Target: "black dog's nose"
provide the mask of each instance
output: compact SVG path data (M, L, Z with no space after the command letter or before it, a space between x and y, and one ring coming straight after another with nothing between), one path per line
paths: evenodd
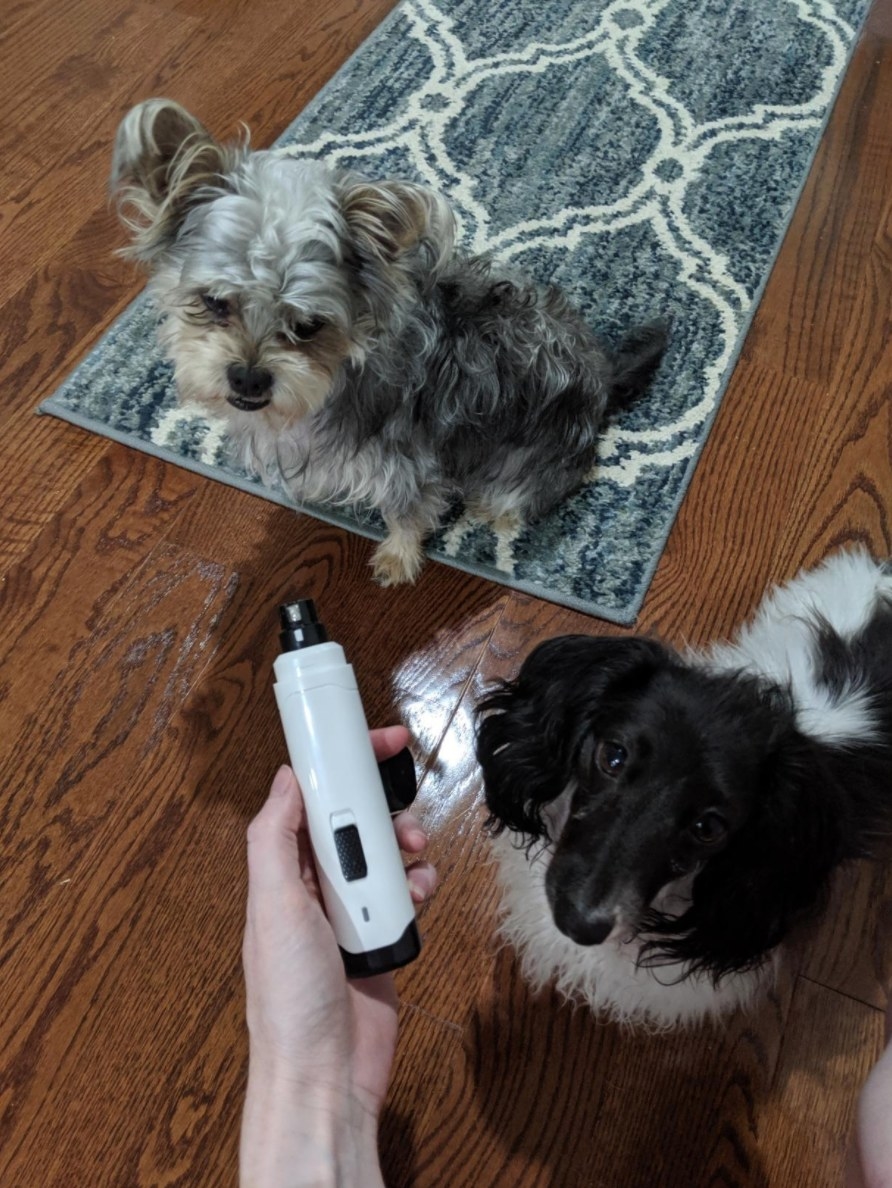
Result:
M565 901L561 904L556 904L553 913L555 923L559 930L578 944L588 946L600 944L605 941L613 930L616 922L611 915L599 913L587 915L571 903Z
M227 377L230 387L236 395L250 401L259 401L268 393L273 383L273 375L268 369L250 364L240 363L233 363L227 367Z
M582 927L578 930L577 943L585 945L594 945L599 944L606 940L614 928L614 920L609 917L598 916L584 921Z

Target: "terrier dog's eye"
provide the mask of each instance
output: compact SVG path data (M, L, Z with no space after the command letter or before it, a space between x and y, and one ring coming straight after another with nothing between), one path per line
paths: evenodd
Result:
M311 339L316 336L323 327L325 323L321 318L314 318L307 321L292 321L289 326L290 333L299 341L305 341Z
M690 828L695 840L704 845L712 845L724 839L728 830L727 824L722 816L716 812L710 811L694 822Z
M231 307L229 300L215 297L206 293L201 295L202 302L207 311L213 315L215 319L224 320L230 315Z
M595 757L599 768L606 776L615 777L620 773L624 766L628 757L628 753L625 747L618 743L602 739L598 744Z
M304 319L293 317L288 320L286 329L276 335L277 339L280 345L286 348L293 347L312 339L321 331L325 324L324 320L320 318Z

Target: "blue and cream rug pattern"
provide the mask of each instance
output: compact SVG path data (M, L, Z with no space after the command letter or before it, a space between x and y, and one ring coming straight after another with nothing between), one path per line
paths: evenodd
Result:
M593 326L610 338L630 324L669 313L673 320L672 344L652 391L606 430L591 481L546 520L513 534L500 535L460 513L429 543L431 556L548 599L626 624L636 616L708 433L729 373L786 229L865 14L866 0L463 0L404 0L279 139L277 152L326 159L371 175L411 177L445 193L458 215L463 247L494 255L568 291ZM42 410L286 504L286 493L267 489L228 461L222 428L177 402L169 367L155 347L153 311L143 296L130 307ZM360 508L351 517L309 507L310 513L372 536L379 535L376 518Z

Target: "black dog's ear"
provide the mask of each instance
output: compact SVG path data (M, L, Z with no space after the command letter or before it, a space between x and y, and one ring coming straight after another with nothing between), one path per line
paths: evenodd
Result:
M180 105L168 99L150 99L136 106L124 117L117 131L112 164L110 189L117 203L121 220L132 234L133 243L124 253L147 263L174 240L182 220L205 186L221 184L223 176L232 168L242 150L219 144L201 123Z
M486 800L490 815L486 826L496 834L507 826L534 839L548 834L540 810L563 792L570 778L576 751L606 692L619 681L637 674L643 677L668 662L673 654L657 642L642 638L605 638L575 635L558 637L539 645L525 660L515 681L502 682L486 693L476 707L477 721L476 755L483 771Z
M660 965L667 959L687 963L690 970L708 973L716 983L725 975L757 967L790 933L794 926L817 915L825 906L834 869L852 852L850 832L834 775L827 762L827 750L789 724L777 731L765 754L757 796L749 819L723 852L708 862L694 880L691 906L679 920L661 918L655 932L680 933L674 939L653 941L644 946L642 965Z

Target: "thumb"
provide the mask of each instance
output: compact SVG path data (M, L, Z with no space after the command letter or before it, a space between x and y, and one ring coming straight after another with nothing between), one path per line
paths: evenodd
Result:
M248 827L248 863L249 889L261 891L268 887L280 887L284 884L295 884L301 882L298 833L305 826L303 798L295 776L290 767L282 766L275 774L267 801Z

